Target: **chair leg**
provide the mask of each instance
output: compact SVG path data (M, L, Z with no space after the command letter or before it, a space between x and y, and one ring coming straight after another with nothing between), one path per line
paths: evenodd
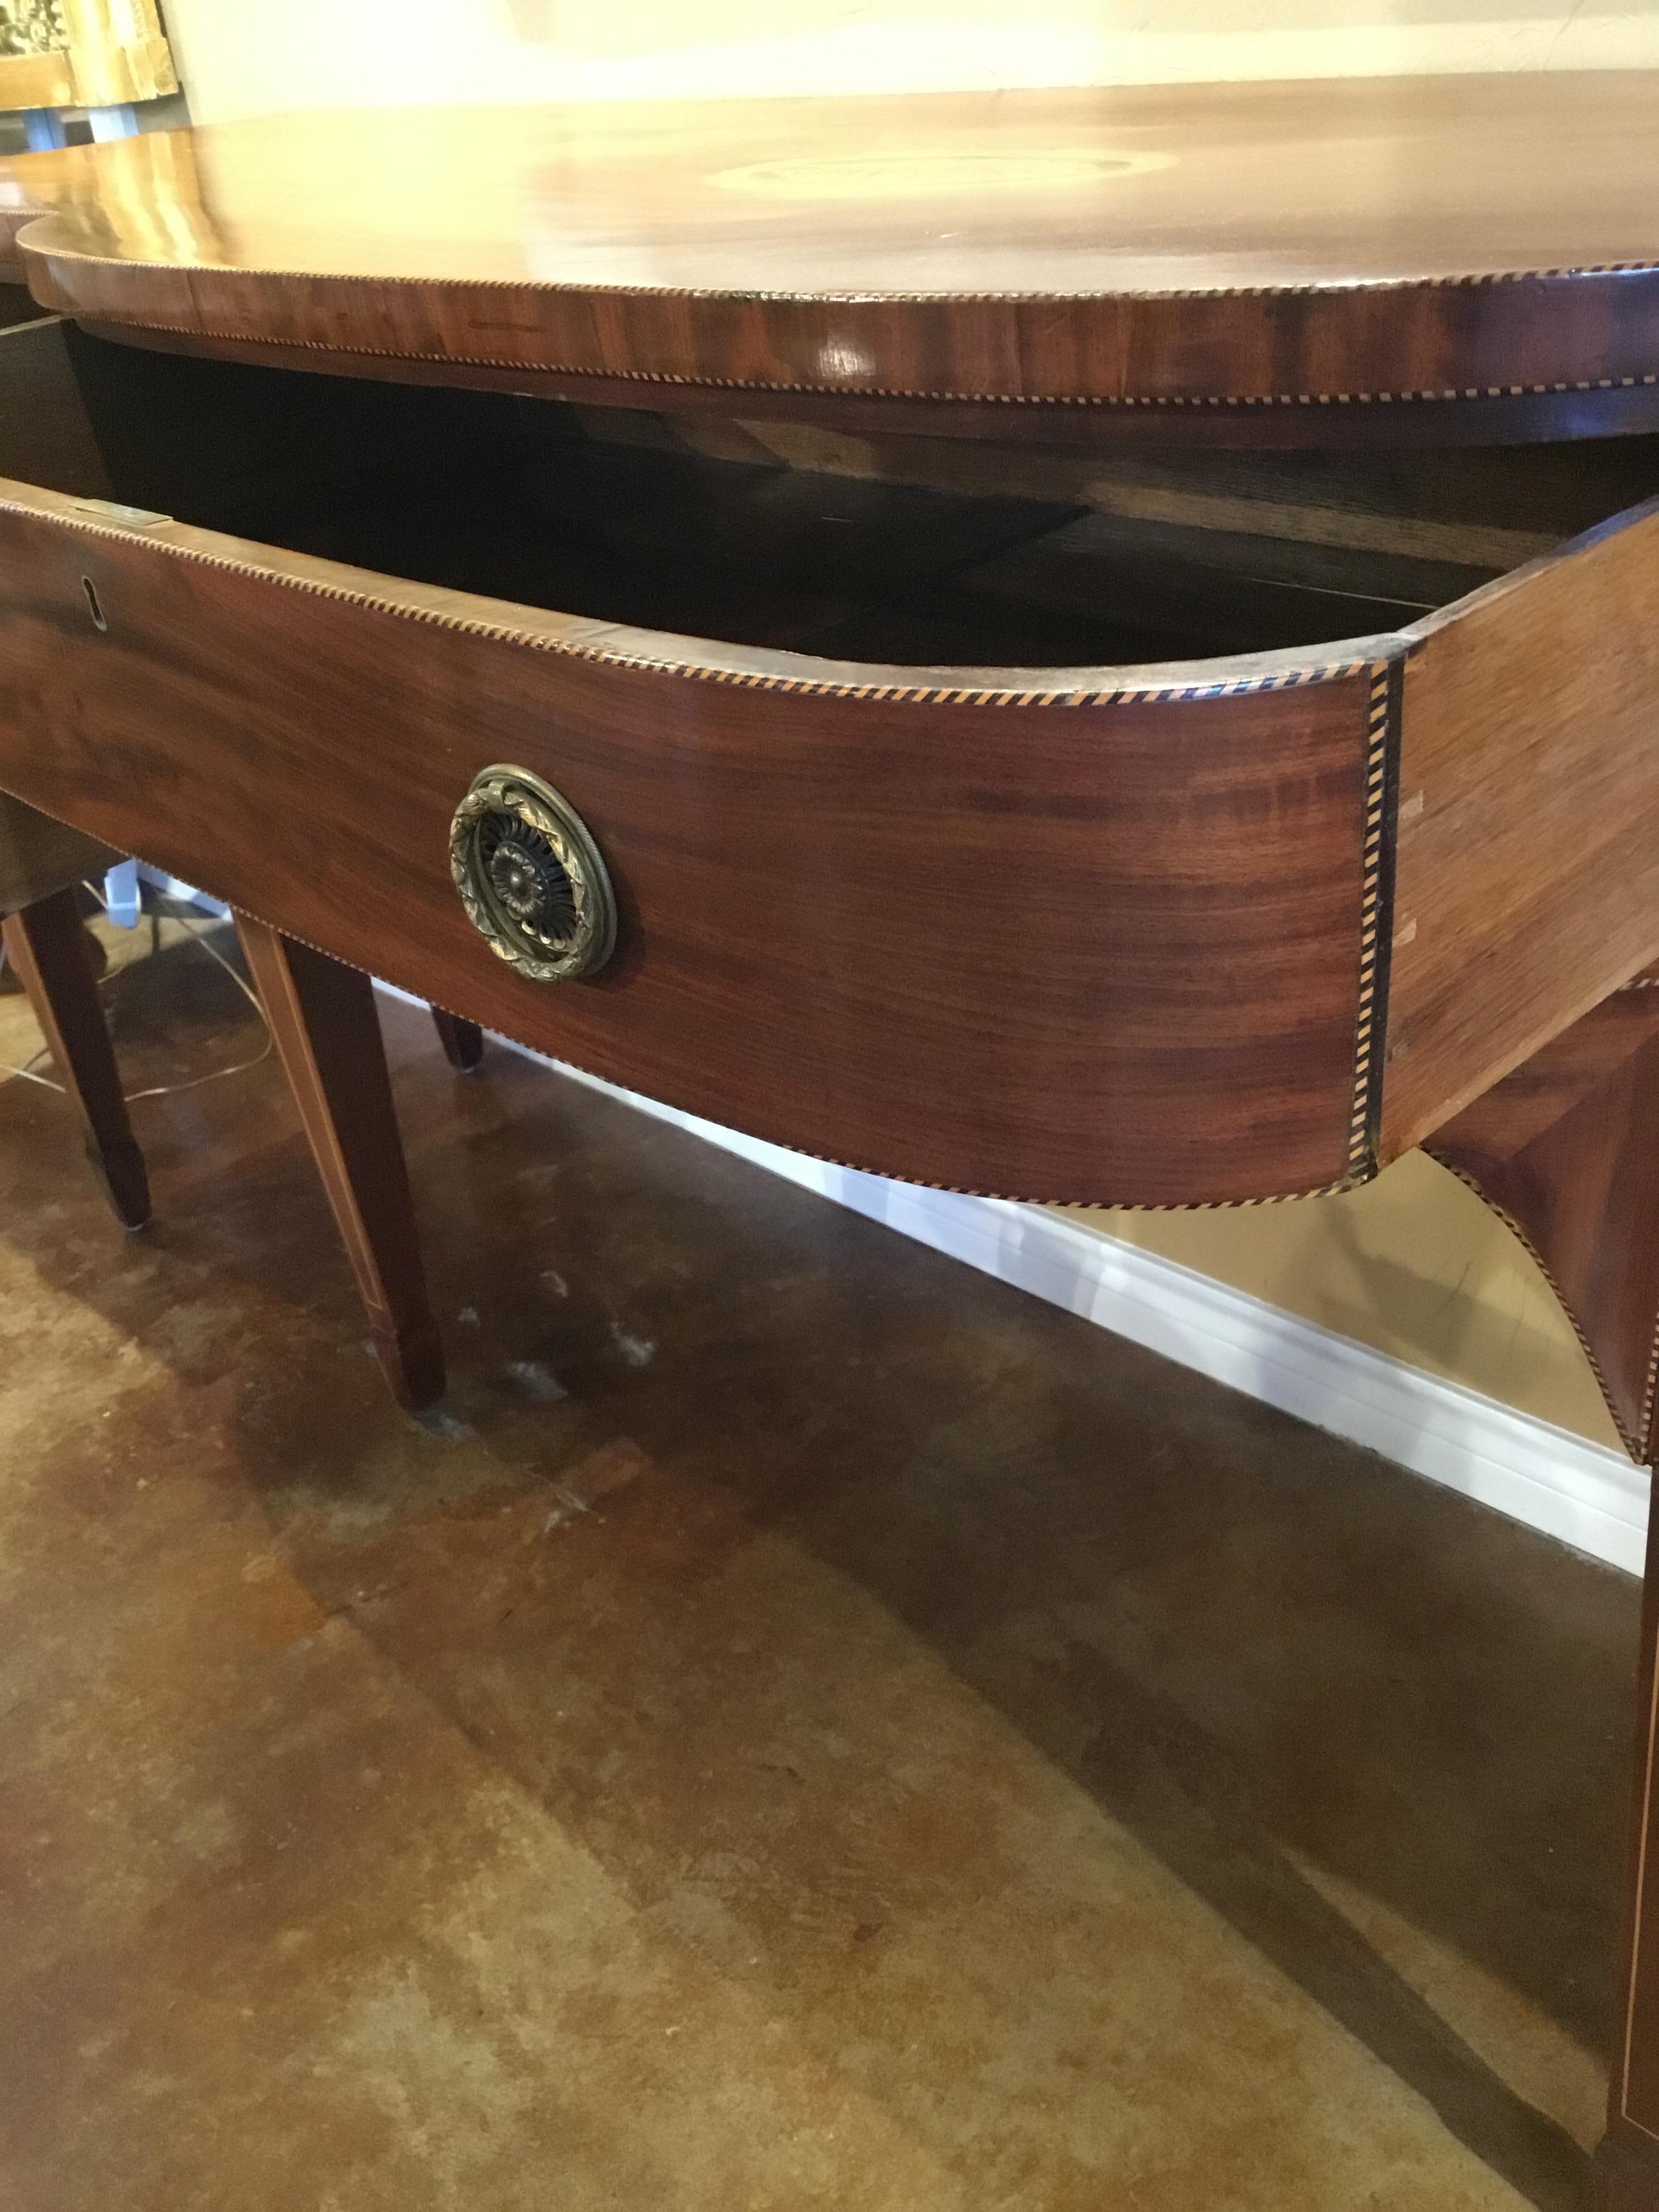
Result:
M236 917L243 947L359 1287L383 1371L398 1402L414 1411L441 1397L445 1385L442 1349L428 1300L372 985L366 976L240 914Z
M102 1008L88 958L86 938L73 890L65 889L10 915L3 924L5 948L31 1001L54 1065L83 1127L88 1159L105 1187L117 1216L129 1230L142 1227L152 1216L145 1164L131 1129Z
M483 1034L478 1025L434 1006L429 1011L449 1064L459 1073L473 1073L480 1067L483 1054Z

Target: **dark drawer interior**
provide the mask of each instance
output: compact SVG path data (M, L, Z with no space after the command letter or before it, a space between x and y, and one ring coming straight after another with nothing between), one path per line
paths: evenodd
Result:
M1659 439L1383 454L1182 453L1090 455L895 436L848 437L781 423L593 409L533 397L398 385L208 362L111 344L71 331L70 353L115 497L192 523L432 584L631 626L859 661L999 667L1130 665L1311 646L1398 629L1659 489Z

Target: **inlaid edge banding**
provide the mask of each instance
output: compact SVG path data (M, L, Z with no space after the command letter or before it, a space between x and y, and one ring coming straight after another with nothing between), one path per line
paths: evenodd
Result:
M973 1186L955 1185L771 1139L764 1139L802 1158L915 1188L1011 1204L1025 1204L1062 1208L1162 1213L1239 1210L1337 1195L1354 1188L1357 1178L1351 1174L1304 1189L1239 1198L1150 1202L1113 1197L1045 1196L1028 1191L990 1191ZM225 898L223 903L283 936L375 981L374 972L260 913L244 902ZM556 1056L496 1022L478 1024L539 1060L555 1060L597 1080L614 1084L615 1080L562 1055ZM459 1019L475 1020L412 986L410 994ZM80 826L33 797L23 802L73 830ZM223 896L204 882L198 887L214 896ZM674 1110L699 1113L698 1108L680 1108ZM659 1097L658 1103L672 1106L672 1101Z
M615 367L596 368L443 350L421 352L391 347L336 345L322 340L214 330L204 323L177 323L101 308L48 309L94 326L137 329L255 349L317 352L342 362L352 358L427 362L547 377L646 385L673 389L723 391L856 399L1086 410L1118 409L1212 410L1444 403L1643 389L1659 385L1659 372L1605 378L1376 392L1147 395L989 392L737 378Z
M1518 1241L1545 1280L1571 1328L1589 1366L1613 1425L1631 1458L1638 1465L1645 1464L1640 1442L1632 1436L1615 1403L1605 1374L1574 1308L1541 1254L1522 1224L1486 1192L1475 1175L1436 1148L1431 1142L1421 1146L1424 1152L1471 1191Z
M1387 948L1383 921L1391 860L1387 818L1393 783L1393 662L1356 659L1267 676L1177 686L1116 686L1109 690L1030 692L988 687L860 685L713 669L699 664L659 662L397 603L312 578L290 574L11 500L0 499L0 513L70 530L103 542L145 547L178 560L446 629L603 665L677 678L810 695L895 702L963 705L1101 706L1181 702L1267 693L1370 673L1363 803L1360 966L1357 1012L1354 1079L1346 1170L1341 1177L1302 1190L1232 1200L1146 1202L1112 1199L1051 1198L946 1184L794 1146L801 1156L947 1193L1025 1203L1158 1212L1224 1210L1334 1194L1374 1176L1380 1062L1372 1046L1386 1006ZM244 907L253 918L331 959L341 956ZM529 1052L540 1049L505 1030L497 1031Z
M1349 1179L1362 1180L1375 1173L1380 1121L1382 1060L1382 1043L1386 1023L1393 864L1392 824L1398 776L1399 660L1386 660L1371 665L1364 774L1359 966L1353 1094L1348 1142Z
M1656 1400L1659 1394L1659 1316L1656 1316L1656 1325L1646 1370L1641 1410L1642 1441L1644 1454L1650 1454Z
M1633 1443L1626 1436L1615 1412L1613 1417L1632 1455L1639 1463L1650 1464L1656 1401L1659 1399L1659 1316L1656 1316L1645 1372L1639 1417L1640 1440ZM1617 994L1634 991L1659 988L1659 975L1640 975L1619 986Z
M775 289L761 287L643 285L505 276L383 276L349 270L321 271L211 263L185 264L87 252L71 245L30 244L26 234L34 224L71 219L74 209L46 207L32 210L12 234L20 251L42 260L173 276L264 279L329 285L376 284L434 291L498 291L579 298L587 296L786 305L976 304L1054 305L1382 295L1430 289L1474 289L1602 276L1659 274L1659 261L1651 258L1488 271L1428 273L1338 281L1182 288L1133 287L1109 290L957 290Z
M1656 1316L1655 1326L1650 1346L1639 1415L1640 1439L1633 1443L1626 1437L1627 1448L1638 1463L1650 1464L1656 1401L1659 1397L1659 1316ZM1638 975L1620 987L1620 992L1659 988L1659 975ZM1626 1435L1615 1413L1613 1417L1622 1438Z
M1281 691L1354 677L1373 665L1364 657L1263 675L1183 684L1117 684L1097 689L839 683L834 679L712 667L704 663L659 660L410 605L307 576L264 568L155 536L152 530L121 530L84 516L68 514L0 497L0 512L117 544L137 546L174 559L433 627L605 666L748 689L881 703L1006 707L1104 707L1186 702Z

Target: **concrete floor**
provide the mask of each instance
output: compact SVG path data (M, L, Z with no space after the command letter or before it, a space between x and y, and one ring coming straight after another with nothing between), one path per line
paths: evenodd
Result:
M385 1017L454 1387L446 1409L417 1425L386 1397L276 1064L134 1108L160 1210L151 1234L124 1240L102 1207L58 1097L14 1080L0 1091L0 2197L10 2212L1467 2212L1580 2207L1601 2116L1638 1601L1629 1581L496 1049L481 1080L453 1078L422 1015L392 1005ZM120 971L106 994L130 1085L179 1080L254 1049L250 1012L198 947L183 944ZM33 1049L22 1009L0 999L0 1062Z

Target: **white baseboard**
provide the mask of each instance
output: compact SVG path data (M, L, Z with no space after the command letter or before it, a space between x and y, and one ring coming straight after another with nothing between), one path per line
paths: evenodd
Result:
M1326 1431L1352 1441L1598 1559L1636 1574L1642 1572L1650 1483L1624 1455L1306 1321L1176 1263L1037 1206L933 1191L820 1163L658 1103L547 1059L558 1072L701 1137L947 1255Z

